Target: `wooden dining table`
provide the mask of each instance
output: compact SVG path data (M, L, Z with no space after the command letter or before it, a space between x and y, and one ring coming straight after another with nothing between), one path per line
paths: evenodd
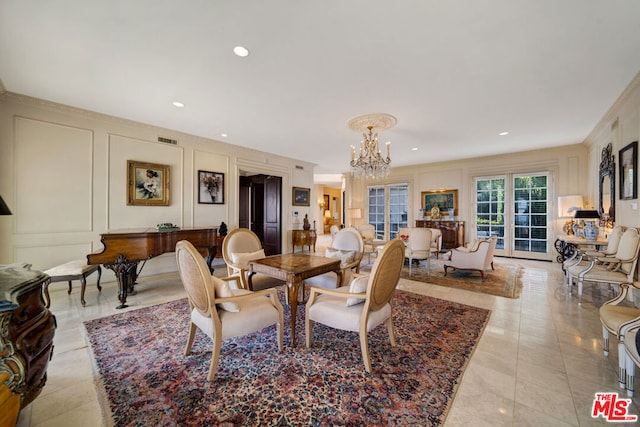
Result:
M291 346L296 347L296 326L297 308L298 302L305 303L304 280L305 279L332 271L337 274L337 287L342 281L341 260L300 253L294 254L285 254L269 256L261 259L254 260L249 262L249 272L248 276L250 289L252 286L252 276L256 273L261 273L285 281L287 286L288 300L291 311ZM299 291L302 286L302 299L299 301Z

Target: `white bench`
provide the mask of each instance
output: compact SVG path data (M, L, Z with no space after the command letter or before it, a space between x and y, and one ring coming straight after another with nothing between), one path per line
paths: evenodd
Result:
M53 282L68 281L68 294L70 294L72 290L72 280L80 280L81 284L81 302L83 306L86 305L85 298L84 298L86 286L86 277L97 271L98 272L97 285L98 290L101 291L100 279L101 277L101 269L100 265L88 265L85 260L75 260L46 270L44 273L50 277L50 281L46 282L44 286L44 294L46 301L46 307L50 307L50 299L48 289L48 285Z

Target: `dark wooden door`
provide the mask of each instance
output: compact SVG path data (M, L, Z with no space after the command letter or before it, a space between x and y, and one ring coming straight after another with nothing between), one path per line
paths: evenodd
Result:
M250 213L251 211L250 196L251 186L251 182L250 178L245 176L241 176L239 182L240 186L239 191L239 228L250 228L251 224L250 223L251 217Z
M239 203L239 227L248 228L255 232L262 243L266 255L282 254L282 227L281 223L282 217L282 181L281 177L262 175L240 176Z
M282 253L281 248L281 202L282 182L281 177L268 176L264 182L264 205L263 203L264 215L263 219L264 239L263 246L266 254L270 255Z

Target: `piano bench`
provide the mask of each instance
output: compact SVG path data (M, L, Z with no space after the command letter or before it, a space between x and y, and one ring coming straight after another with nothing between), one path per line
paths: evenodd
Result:
M68 281L68 294L71 294L73 280L80 280L81 284L81 302L83 306L87 305L84 298L86 286L86 277L97 271L98 272L97 285L98 290L101 291L100 279L101 277L101 268L99 264L93 265L88 265L85 260L75 260L46 270L44 273L50 277L49 281L45 283L43 290L46 302L46 307L50 308L50 299L48 289L49 283L64 281Z

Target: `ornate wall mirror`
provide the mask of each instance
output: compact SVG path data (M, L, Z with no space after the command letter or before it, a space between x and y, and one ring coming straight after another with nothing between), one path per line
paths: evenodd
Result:
M599 173L599 213L603 219L608 217L608 220L613 223L615 220L615 164L614 157L612 153L612 143L609 143L602 151Z

